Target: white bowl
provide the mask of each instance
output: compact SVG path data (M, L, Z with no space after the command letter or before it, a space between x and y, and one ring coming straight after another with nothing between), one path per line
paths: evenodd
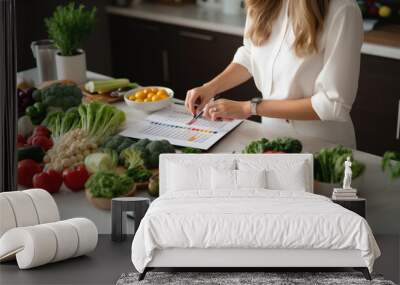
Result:
M166 87L160 86L148 86L144 87L139 87L129 91L124 95L124 99L126 104L138 110L144 111L147 112L153 112L159 110L160 110L169 106L172 104L172 99L174 95L174 91L171 89ZM149 89L147 88L153 88L164 89L167 93L169 97L169 98L164 99L156 102L136 102L129 99L127 98L130 96L136 93L141 90L145 89Z

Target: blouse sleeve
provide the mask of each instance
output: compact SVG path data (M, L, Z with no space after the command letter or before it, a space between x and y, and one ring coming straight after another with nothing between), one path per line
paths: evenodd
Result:
M252 70L251 65L251 56L250 39L247 38L245 34L249 26L250 15L247 15L246 20L245 28L245 32L243 38L243 46L239 47L236 53L235 54L232 62L235 63L239 64L243 66L247 69L250 74L252 73L251 70Z
M311 98L312 107L322 121L349 121L351 108L356 96L358 84L360 65L360 52L363 41L363 30L361 14L359 8L355 5L346 5L335 13L329 26L327 26L327 35L323 60L324 60L324 65L316 80L314 90L314 94Z

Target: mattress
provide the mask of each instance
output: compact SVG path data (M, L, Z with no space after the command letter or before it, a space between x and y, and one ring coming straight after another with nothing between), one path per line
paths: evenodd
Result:
M364 218L334 203L328 198L311 193L296 191L284 191L260 189L249 189L240 191L212 193L199 192L195 190L180 192L171 192L165 194L153 202L141 223L132 243L132 261L136 269L140 272L153 260L155 250L178 248L185 249L306 249L359 250L367 268L372 271L374 260L379 257L380 252L369 226Z

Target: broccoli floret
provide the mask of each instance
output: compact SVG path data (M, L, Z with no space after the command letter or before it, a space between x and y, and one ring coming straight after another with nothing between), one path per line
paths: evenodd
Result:
M41 101L45 106L50 107L57 107L61 108L65 111L70 108L76 106L80 105L82 101L82 93L79 87L75 85L69 84L68 85L59 83L56 83L42 90L37 90L34 95L35 101Z
M266 147L265 151L268 150L285 152L286 153L300 153L302 150L302 145L300 141L296 139L290 138L278 138L274 140L269 142Z
M146 148L147 146L151 141L152 140L146 139L142 139L140 140L133 145L138 149L142 150Z
M142 183L148 181L152 175L152 172L149 170L143 167L137 167L133 168L129 168L126 172L125 174L129 177L133 179L134 181L138 183Z
M127 148L121 152L120 157L121 159L124 163L125 167L129 168L144 167L144 161L142 157L142 153L137 149L131 146L132 147Z
M142 139L128 148L124 150L121 154L121 158L125 161L125 165L130 168L131 167L143 166L148 169L153 169L158 168L159 164L159 155L162 153L175 153L175 149L167 140L155 141L151 141L147 139Z
M269 144L269 140L265 138L260 138L262 139L258 140L252 142L246 146L242 153L246 153L250 154L257 153L262 153L266 150L266 146Z
M147 165L149 169L158 168L159 164L159 155L163 153L175 153L175 148L166 140L162 140L160 141L153 141L147 144L146 149L148 154L148 158Z

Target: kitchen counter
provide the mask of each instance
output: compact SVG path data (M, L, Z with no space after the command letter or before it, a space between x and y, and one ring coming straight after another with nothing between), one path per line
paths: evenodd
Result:
M111 14L135 18L169 24L205 30L239 36L243 36L245 21L245 15L224 15L221 11L201 8L195 5L170 6L159 4L142 3L142 4L125 7L107 6L106 11ZM362 47L362 53L372 55L396 59L400 59L400 37L396 30L394 32L391 30L383 33L381 28L378 32L376 31L367 32L365 36L365 41Z
M375 234L400 234L400 224L397 219L400 215L400 179L396 181L390 181L387 173L383 173L381 169L381 157L364 152L355 150L353 153L355 159L365 164L366 168L362 176L356 179L354 185L357 185L359 196L367 199L367 219ZM100 210L94 207L87 201L84 191L78 192L72 192L66 189L62 189L59 193L53 195L59 208L62 219L67 219L79 216L88 218L94 221L98 229L100 234L107 234L111 233L111 217L110 212ZM264 137L271 139L287 135L276 129L268 129L262 124L247 120L226 136L209 151L211 153L225 153L240 152L251 141ZM322 148L334 146L330 143L316 138L304 137L299 134L296 138L303 142L303 153L314 153L318 151ZM126 113L127 120L126 124L130 124L139 119L143 119L146 114L135 110L129 107L123 102L114 104ZM32 69L24 72L18 73L18 76L28 80L36 78L36 70ZM88 77L92 80L110 78L103 75L91 72L88 72ZM128 227L128 232L132 231L132 222ZM146 192L138 193L141 196L148 196Z
M143 4L134 5L130 7L124 7L108 6L106 9L108 13L118 15L163 23L176 25L200 29L240 36L243 35L245 23L245 15L226 15L219 11L210 9L206 9L193 5L173 6L158 4L141 3Z
M367 219L375 234L400 234L400 225L397 220L400 215L400 180L391 183L387 174L382 172L381 167L381 157L359 151L353 151L354 158L358 160L366 165L366 169L363 175L357 179L354 185L357 185L359 196L367 199ZM93 220L99 228L99 232L106 234L111 232L111 220L110 213L96 209L86 200L84 192L72 193L67 189L54 196L60 209L60 214L64 219L69 218L76 217L78 212L81 216L87 217ZM246 120L238 127L226 136L209 151L211 153L224 153L241 152L244 147L251 141L265 137L271 139L287 135L275 129L268 129L262 124ZM318 151L322 148L334 146L331 143L314 138L298 136L297 138L303 143L303 152L308 153L313 153ZM146 116L145 114L134 110L123 103L119 103L115 105L127 113L127 125ZM139 193L138 195L147 195L147 193ZM128 228L132 227L128 224Z

